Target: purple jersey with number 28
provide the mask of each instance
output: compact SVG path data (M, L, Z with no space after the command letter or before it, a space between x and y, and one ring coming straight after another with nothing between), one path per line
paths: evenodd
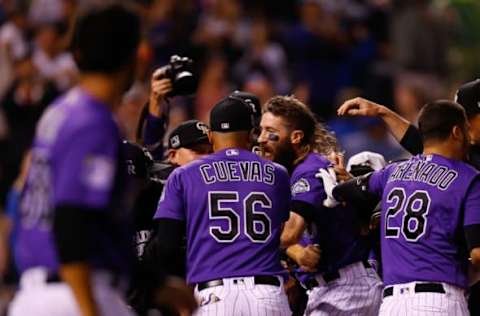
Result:
M289 178L286 170L279 165L263 159L248 151L239 149L227 149L215 153L177 169L170 175L159 203L155 218L165 218L185 221L187 237L187 281L192 284L222 278L261 275L282 275L284 271L280 264L279 255L279 239L282 224L289 218L290 200Z
M417 155L406 161L387 166L384 170L373 173L369 180L369 191L382 197L381 240L384 280L385 285L399 284L416 281L444 282L463 288L467 287L466 267L468 262L463 239L463 227L480 223L480 184L478 172L464 162L453 160L437 155Z

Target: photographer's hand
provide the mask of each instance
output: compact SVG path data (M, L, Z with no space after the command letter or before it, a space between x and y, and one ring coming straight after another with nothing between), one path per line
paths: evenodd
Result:
M152 74L151 81L151 88L149 102L149 114L158 118L162 116L164 110L164 106L165 98L168 93L172 91L172 84L171 80L165 77L166 66L158 69Z

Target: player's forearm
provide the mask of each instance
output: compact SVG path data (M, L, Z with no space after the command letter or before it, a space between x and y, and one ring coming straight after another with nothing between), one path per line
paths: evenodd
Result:
M281 248L286 248L295 244L298 243L305 229L305 221L303 217L298 214L294 212L290 212L290 218L286 223L282 232L281 237Z
M378 115L384 122L387 126L389 130L398 142L400 142L411 124L410 122L398 114L384 106L380 106L378 109Z
M79 262L80 263L73 263L65 264L60 267L60 274L63 280L70 286L83 316L100 316L93 294L93 291L91 283L91 273L88 264Z
M286 249L286 252L287 256L291 258L293 260L298 264L300 264L299 259L299 258L303 251L304 247L299 244L295 244L290 246Z

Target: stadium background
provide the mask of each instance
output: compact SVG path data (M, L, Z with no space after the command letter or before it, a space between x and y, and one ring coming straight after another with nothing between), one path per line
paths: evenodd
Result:
M262 103L275 94L294 94L309 105L336 134L347 157L364 150L377 151L389 159L402 158L407 154L396 144L380 121L373 119L338 119L333 115L336 107L350 97L363 96L391 107L413 122L418 111L426 101L441 98L452 98L459 84L476 78L480 72L480 2L475 0L262 0L141 0L133 2L140 8L144 25L144 36L139 50L135 84L127 94L117 115L129 139L134 140L136 125L142 108L148 99L150 75L155 68L165 65L172 54L186 55L194 59L199 85L195 98L178 97L172 100L170 128L191 117L207 121L209 109L220 99L236 88L259 95ZM68 50L68 26L79 9L90 0L1 0L0 8L0 205L4 206L9 189L18 183L22 159L32 139L36 122L49 102L75 83L77 71Z

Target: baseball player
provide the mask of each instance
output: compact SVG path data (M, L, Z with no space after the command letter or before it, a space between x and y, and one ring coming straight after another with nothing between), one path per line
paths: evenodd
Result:
M200 306L196 315L290 315L290 311L283 287L285 271L280 265L279 252L281 226L288 219L290 198L288 174L283 167L265 160L250 152L250 133L253 127L253 113L251 107L237 98L227 97L211 110L209 138L213 146L214 153L175 170L169 178L159 203L155 218L159 223L157 236L158 251L168 258L178 249L183 229L187 232L187 282L195 286L195 294Z
M467 274L468 256L474 265L479 266L480 262L480 181L479 174L474 168L463 162L468 151L469 137L465 112L458 104L448 101L436 101L425 106L420 113L418 120L424 148L423 154L417 155L406 161L389 165L383 170L339 185L333 191L333 196L338 200L351 200L356 196L364 196L369 193L382 199L381 233L382 237L381 243L383 274L385 286L380 315L468 315L465 293L468 285Z
M417 128L410 122L386 107L361 98L355 98L344 103L338 110L338 115L357 116L375 116L381 118L389 129L391 133L399 142L404 148L414 155L422 153L423 147L421 137ZM467 157L467 162L480 171L480 109L479 105L480 99L480 79L476 79L460 86L455 96L455 101L465 109L469 124L468 128L470 135L470 139L471 143ZM470 282L471 286L469 296L469 309L471 313L475 315L480 314L480 273L471 265Z
M321 258L314 281L308 284L309 296L305 315L377 315L380 303L382 283L367 261L369 249L368 245L360 235L359 217L352 208L340 205L333 211L323 206L326 196L324 186L314 177L319 168L329 168L331 164L326 157L315 152L325 152L324 148L318 148L316 144L325 143L315 138L320 134L327 135L326 131L320 127L314 116L307 106L293 97L278 96L271 99L265 104L261 122L261 131L259 142L265 157L283 164L290 171L292 199L291 214L282 234L282 244L289 247L286 251L296 262L302 251L292 251L292 247L301 250L297 245L307 225L313 223L316 233L311 242L321 245Z
M120 97L128 88L132 80L131 76L140 35L140 22L138 17L124 6L117 4L112 4L93 8L77 19L73 36L72 50L81 73L79 84L50 106L39 122L32 150L31 165L20 203L20 220L15 255L18 268L21 272L20 288L10 307L9 315L65 316L122 315L132 315L122 300L122 285L129 272L131 236L127 230L129 219L128 212L122 207L125 196L125 169L122 164L120 132L112 113Z

